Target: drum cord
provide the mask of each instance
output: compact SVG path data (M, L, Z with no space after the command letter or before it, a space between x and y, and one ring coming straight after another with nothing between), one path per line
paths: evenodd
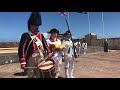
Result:
M43 75L43 71L41 71L42 73L43 78L45 78L44 73Z
M53 78L51 72L50 74L50 70L49 69L49 74L51 78Z

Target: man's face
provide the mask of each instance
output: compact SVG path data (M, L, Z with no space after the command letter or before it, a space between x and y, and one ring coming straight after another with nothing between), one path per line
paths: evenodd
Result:
M34 33L38 32L39 26L35 25L30 25L30 30L33 34Z
M57 33L51 33L52 38L53 37L57 37Z
M67 38L71 38L71 34L69 32L67 35Z

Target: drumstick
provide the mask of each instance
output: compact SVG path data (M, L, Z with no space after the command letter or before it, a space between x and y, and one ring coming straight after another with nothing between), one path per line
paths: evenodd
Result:
M44 62L45 64L45 61L50 57L46 57L40 64L39 62L37 67L41 67L39 66L42 65ZM53 56L53 53L52 54Z
M27 69L34 69L35 68L35 69L39 67L44 63L46 62L44 61L50 57L45 58L41 63L39 63L37 67L25 67Z
M41 63L39 63L37 67L41 67L39 66L42 65L42 64L46 62L44 61L50 57L46 57Z
M27 69L32 69L33 68L33 69L38 67L25 67Z
M24 67L27 69L31 69L34 68L32 69L37 68L37 67ZM38 66L38 67L42 67L45 65L43 65L43 66L41 65L46 61L42 62L43 63ZM46 65L44 66L53 65L54 64L45 64Z
M40 67L44 62L45 64L45 60L46 60L50 57L46 57L40 64L39 62L37 67L24 67L27 69L31 69L34 68L32 69ZM52 52L52 54L53 54L53 53Z
M48 57L46 58L40 63L39 63L37 67L24 67L27 69L37 68L41 66L39 65L41 65L46 62L44 61L49 58Z

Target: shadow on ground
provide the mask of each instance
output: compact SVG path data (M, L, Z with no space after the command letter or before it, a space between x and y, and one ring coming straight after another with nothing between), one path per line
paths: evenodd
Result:
M27 76L27 73L25 72L17 72L19 73L15 73L14 76ZM64 78L61 76L57 77L60 78Z
M28 74L25 72L19 72L14 74L16 76L26 76Z
M64 78L61 76L57 77L60 78Z

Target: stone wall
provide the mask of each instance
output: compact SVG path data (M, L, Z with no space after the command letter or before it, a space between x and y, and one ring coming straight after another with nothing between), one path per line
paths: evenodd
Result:
M103 47L97 46L88 46L87 54L88 53L92 53L96 52L103 51ZM83 51L81 47L81 54L83 54Z
M120 50L120 38L110 38L112 39L108 39L109 47L110 49L119 50Z
M107 38L109 45L109 49L116 50L120 50L120 38L109 38L108 40ZM103 46L103 39L94 39L92 40L91 41L91 46Z
M0 48L5 48L18 47L19 46L19 42L0 42Z
M102 48L103 44L103 39L92 39L91 42L91 46L101 46Z

